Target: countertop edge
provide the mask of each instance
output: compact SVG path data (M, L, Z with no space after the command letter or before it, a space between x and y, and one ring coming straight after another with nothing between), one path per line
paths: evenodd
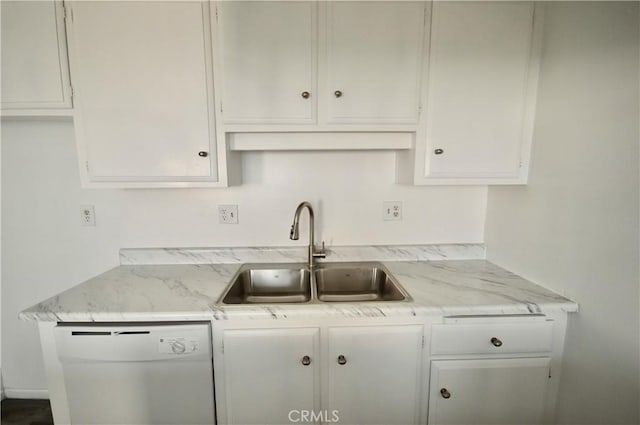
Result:
M426 318L436 316L494 315L569 313L579 312L579 306L575 302L536 304L532 310L532 304L474 306L462 307L433 307L417 305L412 303L389 310L382 309L380 305L338 305L331 303L320 305L314 311L310 311L303 306L285 308L275 305L262 305L258 308L248 308L240 307L221 309L214 307L209 312L133 312L121 313L53 312L34 312L24 311L19 314L19 318L24 321L53 322L134 322L151 321L155 322L170 321L221 321L288 320L334 318L338 317L350 319L357 318Z

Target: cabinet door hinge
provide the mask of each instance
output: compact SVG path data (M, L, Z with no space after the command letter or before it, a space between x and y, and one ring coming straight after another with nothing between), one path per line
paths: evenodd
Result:
M222 342L221 345L221 351L224 355L224 342Z
M426 347L425 346L425 337L423 334L422 339L422 348Z
M216 22L218 22L219 16L218 7L216 4L215 9L215 14Z
M89 162L87 161L85 161L85 167L87 172L89 172L90 171Z
M71 85L70 88L70 93L72 101L76 100L75 99L75 90L73 85Z

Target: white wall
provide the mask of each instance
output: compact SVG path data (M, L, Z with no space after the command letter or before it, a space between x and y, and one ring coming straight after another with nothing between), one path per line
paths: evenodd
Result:
M122 190L81 190L71 122L58 120L6 119L2 122L2 241L3 245L2 352L4 383L8 394L32 395L14 390L44 389L46 385L35 324L17 321L19 311L118 264L118 248L125 247L229 246L283 246L307 244L306 230L301 232L300 242L289 241L288 235L295 208L300 201L309 199L316 208L319 241L324 239L328 245L369 244L401 244L483 242L486 187L412 187L394 185L395 158L392 152L292 153L246 153L243 161L244 185L227 189ZM217 204L238 204L240 224L236 225L218 225ZM403 221L382 221L382 203L385 199L403 201ZM80 226L80 204L95 204L96 228Z
M2 292L2 254L1 250L2 244L2 226L0 225L0 400L4 399L4 393L2 377L2 358L1 354L2 350ZM2 211L1 207L2 203L1 188L1 150L2 138L0 133L0 223L2 222ZM1 76L1 70L0 72L0 78Z
M581 312L570 316L559 398L558 419L560 423L639 424L639 290L639 105L639 3L547 3L545 36L541 69L530 183L527 187L490 187L488 198L486 240L489 260L564 294L580 303Z

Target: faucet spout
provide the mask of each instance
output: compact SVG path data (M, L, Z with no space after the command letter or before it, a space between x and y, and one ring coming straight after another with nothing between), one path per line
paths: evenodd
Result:
M290 232L290 240L299 240L299 219L303 209L307 208L309 215L309 236L308 259L309 269L314 268L315 258L325 258L326 254L324 250L324 242L322 250L316 251L314 243L314 212L310 202L304 201L298 205L295 212L292 226Z

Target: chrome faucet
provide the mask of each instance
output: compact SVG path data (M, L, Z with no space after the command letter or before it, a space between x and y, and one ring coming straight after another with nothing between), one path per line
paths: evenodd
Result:
M313 209L310 203L305 201L300 203L295 211L293 223L290 232L290 240L299 240L299 218L302 211L305 207L308 209L309 215L309 236L308 259L309 268L312 269L314 266L314 258L325 258L326 256L324 245L324 241L322 244L322 250L316 251L314 244L314 214Z

